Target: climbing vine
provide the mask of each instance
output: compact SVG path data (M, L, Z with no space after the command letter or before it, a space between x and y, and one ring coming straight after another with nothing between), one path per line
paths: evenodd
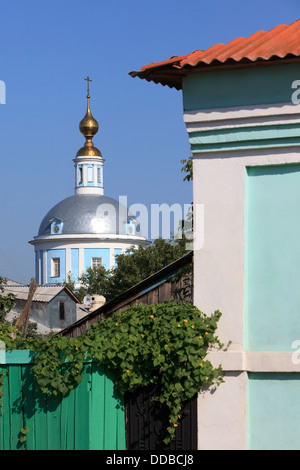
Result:
M24 338L19 337L11 338L11 334L2 335L0 330L0 338L7 341L7 348L13 349L28 348L35 351L33 370L38 384L43 392L52 395L66 395L81 382L85 360L90 358L95 364L114 372L115 385L120 393L133 392L140 387L145 387L150 384L160 383L160 394L155 398L169 407L169 438L173 437L180 422L182 405L205 387L223 382L221 367L215 369L206 357L210 347L223 347L216 334L217 324L221 314L218 310L209 317L188 302L172 302L168 301L155 305L140 304L116 313L111 317L94 324L84 335L76 338L69 338L58 336L24 344Z

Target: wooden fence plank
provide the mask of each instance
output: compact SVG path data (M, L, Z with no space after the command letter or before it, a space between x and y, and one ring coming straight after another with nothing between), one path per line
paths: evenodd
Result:
M73 390L64 398L61 403L61 439L60 450L75 450L75 391Z
M75 390L75 427L76 431L75 436L75 450L83 450L88 449L89 443L89 418L90 420L89 411L89 386L90 368L91 370L90 364L85 366L83 373L83 378L79 385Z
M48 450L60 450L60 433L61 413L61 409L59 405L60 403L58 397L49 396L47 399L47 426L46 430L47 434L47 446Z
M126 445L125 442L125 419L123 401L116 393L114 389L114 383L111 377L107 376L105 378L105 397L106 409L111 411L105 413L105 422L104 429L109 429L109 433L105 433L104 440L105 450L124 449ZM121 418L121 414L123 414L123 419Z
M25 446L27 450L31 450L35 449L36 445L36 425L35 421L36 407L36 403L34 389L34 378L31 370L31 366L26 364L21 367L22 381L22 402L23 400L24 426L28 427L29 431L27 435L26 445Z
M0 367L0 372L5 374L4 380L2 388L2 397L0 401L1 402L0 407L0 450L6 450L10 449L10 424L9 401L8 379L7 372L7 366L2 366L4 367Z
M105 428L104 430L105 402L105 377L103 369L99 368L92 364L92 370L90 388L90 450L104 450L105 446L104 441Z
M9 369L8 379L9 383L9 404L11 412L10 420L11 424L10 435L10 445L12 449L20 449L24 446L21 444L19 439L20 435L20 430L24 427L22 408L22 392L21 373L21 369L20 365L12 365Z
M34 416L36 439L35 450L48 450L48 446L47 423L47 395L41 392L40 388L34 380L34 391L35 411Z

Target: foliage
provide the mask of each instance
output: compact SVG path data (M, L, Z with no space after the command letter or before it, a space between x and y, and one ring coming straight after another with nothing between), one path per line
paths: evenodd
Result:
M145 247L140 245L138 249L130 248L125 254L117 255L117 267L113 269L109 281L109 290L107 293L108 300L114 297L150 276L161 269L182 256L186 253L184 239L168 241L160 238L154 241L151 245Z
M80 282L82 283L82 287L76 292L76 296L82 301L85 295L94 295L92 294L103 295L106 299L109 297L110 281L110 272L103 266L99 266L101 267L88 268L84 274L80 278Z
M0 323L0 341L4 342L6 350L13 350L30 349L31 351L35 351L45 343L46 338L42 336L35 336L35 335L24 337L23 333L8 322L4 321L4 322ZM51 339L51 336L48 338Z
M25 444L27 440L27 435L29 431L29 428L26 426L20 429L19 438L20 443L25 445Z
M168 432L171 439L180 420L180 411L185 401L191 398L203 388L222 381L221 368L214 368L206 358L209 346L223 347L215 333L221 313L217 311L208 317L189 302L180 303L168 301L155 305L140 304L118 313L95 324L82 336L75 338L68 338L61 336L34 340L22 338L12 327L1 328L0 338L6 343L7 349L31 349L36 352L33 369L38 384L43 392L51 395L64 396L81 382L84 361L88 359L114 373L116 388L123 394L151 384L160 383L161 393L156 399L170 408Z
M3 286L8 283L7 282L6 278L0 277L0 322L4 321L5 319L6 314L10 311L14 303L15 297L13 294L9 293L9 294L5 296L1 295L1 292L2 294L4 289Z
M183 165L182 169L181 167L181 172L186 173L186 174L183 180L186 181L192 181L193 179L193 157L191 156L187 159L182 159L181 162Z
M128 311L119 312L113 317L91 328L86 336L89 346L89 354L93 359L116 373L116 385L122 394L135 391L139 387L144 387L152 383L160 383L161 389L160 396L156 398L162 403L166 404L170 410L170 425L168 429L170 436L174 434L180 418L180 411L184 402L191 398L204 387L221 380L221 369L214 369L210 362L204 359L209 346L215 345L222 346L215 334L217 323L221 315L219 311L210 316L206 316L190 303L165 302L155 305L146 305L142 304L132 307Z

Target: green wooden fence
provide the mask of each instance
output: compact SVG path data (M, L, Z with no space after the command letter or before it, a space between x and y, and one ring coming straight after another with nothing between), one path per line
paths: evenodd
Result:
M123 398L115 395L113 381L100 369L91 362L86 362L81 383L67 396L60 400L43 394L36 383L32 371L32 353L27 350L22 351L7 351L4 360L0 358L0 372L6 373L2 389L2 397L0 397L0 450L15 450L19 449L36 450L113 450L126 449L125 428L125 416ZM20 442L21 431L23 427L28 427L27 439L25 443Z

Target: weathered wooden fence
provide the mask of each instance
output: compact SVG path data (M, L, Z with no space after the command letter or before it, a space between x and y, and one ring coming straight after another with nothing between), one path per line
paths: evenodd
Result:
M169 410L166 406L162 406L152 398L158 395L160 389L158 385L151 385L147 387L138 389L135 393L125 395L126 413L126 428L127 446L128 450L158 450L162 451L185 450L197 450L197 394L184 405L181 411L181 416L180 426L176 427L175 439L168 444L163 443L164 438L168 436L167 429L169 425Z
M57 398L49 397L42 393L35 381L32 371L32 354L27 350L22 351L8 351L0 357L0 372L6 373L1 391L0 404L0 450L15 450L19 449L36 450L121 450L126 449L125 426L125 412L122 397L115 395L113 381L100 369L91 362L86 363L81 383L67 396L61 400ZM22 431L26 426L28 430L25 443L21 443Z

